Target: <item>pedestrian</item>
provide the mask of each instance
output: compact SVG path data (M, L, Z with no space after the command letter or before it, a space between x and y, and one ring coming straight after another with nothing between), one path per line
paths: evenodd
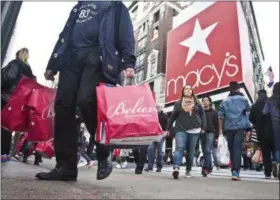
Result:
M244 134L244 140L242 148L243 167L245 171L246 170L253 170L253 166L252 161L251 159L254 151L253 145L251 141L251 135L249 131L248 133Z
M274 154L273 132L272 125L271 116L269 115L264 115L262 111L264 110L265 104L268 99L266 90L262 89L258 91L258 98L255 103L255 104L252 105L250 113L249 118L255 129L257 134L257 139L259 142L260 146L262 150L264 168L264 172L265 178L270 178L272 174L272 156L270 155Z
M218 133L219 129L218 120L218 114L212 107L212 99L208 96L206 96L202 98L202 102L204 110L206 117L206 128L205 132L201 135L201 141L203 153L204 162L203 163L202 170L202 174L205 178L209 173L211 173L213 168L212 163L212 157L211 153L214 147L213 147L215 140L217 140L219 135ZM214 164L217 166L217 163Z
M36 175L37 178L43 180L67 180L76 181L78 173L77 166L77 133L75 130L75 112L76 104L78 104L81 114L92 140L93 140L96 130L97 124L96 88L100 82L108 84L115 85L119 80L122 72L125 77L133 78L135 74L135 64L136 58L134 54L134 48L135 44L133 28L128 9L122 2L116 1L79 1L72 10L64 28L54 49L46 69L45 76L46 80L53 80L59 70L59 79L57 93L55 103L55 124L54 137L56 161L57 161L55 168L48 173L43 172ZM101 180L107 178L111 173L113 168L112 161L112 153L109 148L103 145L96 144L96 150L98 163L97 174L97 180Z
M202 107L194 93L193 88L189 85L185 85L182 90L181 99L175 103L173 112L169 121L167 130L170 131L174 122L175 122L175 135L176 147L173 162L174 160L173 169L174 169L172 174L174 179L178 179L179 175L179 169L182 162L184 150L187 150L187 155L186 178L191 177L191 171L193 163L194 157L195 147L197 143L200 136L200 133L205 131L206 125L206 120L205 113Z
M117 163L116 168L120 169L121 167L122 169L126 168L127 164L126 156L127 158L129 155L129 149L120 149L119 152L120 152L118 156L116 157L116 161Z
M163 145L165 141L165 137L164 137L158 142L153 142L148 148L148 167L144 170L147 171L153 171L154 157L154 150L157 149L157 159L156 157L157 168L156 172L161 172L163 165L163 158L165 153L163 149ZM157 105L158 114L159 122L163 131L165 132L167 127L168 119L167 114L164 113L161 105Z
M36 79L36 77L34 76L31 68L28 61L29 57L29 50L26 48L22 48L16 52L16 58L13 60L9 62L7 66L1 69L1 110L3 109L8 102L11 95L17 86L22 76L25 76L31 79ZM10 160L10 155L12 136L12 132L9 131L3 128L1 128L1 162L5 162ZM20 133L15 133L18 134Z
M280 162L280 93L279 82L276 82L273 88L273 92L272 96L268 99L263 110L263 114L268 115L270 115L272 123L273 135L274 146L275 156L275 160L272 164L272 172L274 177L278 177L279 181L280 179L280 172L279 168Z
M250 110L249 102L239 90L239 86L237 82L230 82L229 86L230 92L229 96L224 99L221 103L219 109L219 135L223 136L223 131L228 141L228 145L230 153L231 164L232 180L240 180L240 169L241 165L242 149L244 138L245 131L249 129L251 125L250 124L247 114Z

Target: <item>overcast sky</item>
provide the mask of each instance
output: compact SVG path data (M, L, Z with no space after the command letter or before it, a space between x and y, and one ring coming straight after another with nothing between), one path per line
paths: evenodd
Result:
M279 81L279 2L253 2L253 5L259 30L260 35L265 57L265 61L263 67L264 72L270 65L271 65L275 74L275 77L276 81Z
M20 12L17 25L15 31L15 35L14 42L10 49L10 55L6 61L9 61L13 59L16 51L23 47L28 47L30 51L30 63L34 73L38 78L39 82L43 84L45 83L43 75L45 69L49 58L59 34L61 31L68 17L70 11L75 2L24 2ZM279 80L279 2L254 2L253 5L255 9L256 16L266 61L263 66L263 72L267 69L270 64L273 68L276 79Z

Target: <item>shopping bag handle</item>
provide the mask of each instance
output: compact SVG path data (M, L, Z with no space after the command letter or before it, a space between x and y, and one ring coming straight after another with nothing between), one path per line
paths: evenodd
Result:
M54 81L52 81L46 80L44 85L50 88L55 88L55 84ZM47 83L50 83L51 81L51 85ZM49 87L49 85L50 85L50 86Z
M131 78L125 77L124 80L124 86L135 85L136 85L136 83L135 78Z

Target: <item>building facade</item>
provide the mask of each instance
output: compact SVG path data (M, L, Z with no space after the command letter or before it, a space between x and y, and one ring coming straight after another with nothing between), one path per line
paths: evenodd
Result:
M165 102L165 71L166 67L167 35L172 28L173 17L177 15L181 10L190 5L190 2L152 2L146 1L142 2L138 1L134 1L129 5L129 9L134 28L135 39L136 41L135 48L135 53L137 58L136 69L136 82L140 84L143 83L149 83L150 87L156 94L156 102L163 105Z

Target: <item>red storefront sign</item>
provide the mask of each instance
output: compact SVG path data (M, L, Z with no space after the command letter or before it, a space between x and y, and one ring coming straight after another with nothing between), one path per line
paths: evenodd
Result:
M242 70L239 33L239 28L237 10L237 2L216 2L202 11L193 16L180 26L169 32L167 46L167 61L166 84L166 103L174 102L180 98L182 87L187 84L192 85L196 94L201 94L217 90L228 86L229 82L233 81L242 82Z

